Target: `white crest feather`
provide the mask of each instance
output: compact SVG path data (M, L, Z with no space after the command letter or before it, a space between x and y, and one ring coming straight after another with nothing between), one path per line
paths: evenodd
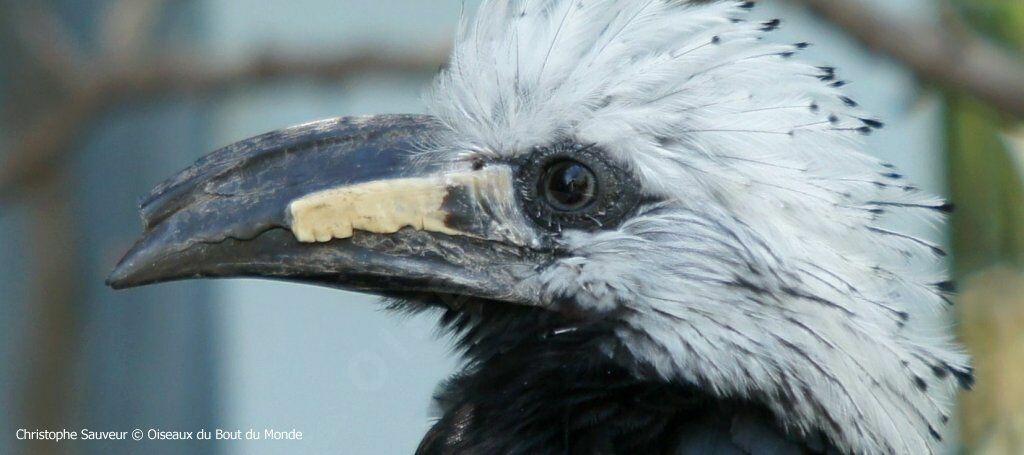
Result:
M562 238L573 255L549 267L538 277L549 301L571 294L597 311L622 310L621 338L634 357L669 379L691 381L725 397L761 398L790 430L801 433L823 430L842 450L859 453L934 453L957 380L969 381L968 359L944 331L929 334L905 321L922 302L938 308L944 306L939 283L945 281L934 244L887 228L891 216L933 216L944 202L916 191L891 168L863 152L859 136L881 126L841 93L832 69L806 64L791 56L804 46L771 44L761 38L778 24L745 21L748 4L733 1L693 2L658 0L489 0L482 4L476 20L463 23L449 68L439 76L428 100L431 110L451 131L433 153L457 158L513 156L564 138L598 145L636 173L648 194L664 199L614 230L597 233L569 232ZM912 265L923 260L934 267L922 272Z

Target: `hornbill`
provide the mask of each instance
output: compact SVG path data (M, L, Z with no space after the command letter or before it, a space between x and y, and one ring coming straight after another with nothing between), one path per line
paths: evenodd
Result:
M466 367L443 384L434 400L440 417L419 446L419 453L928 453L937 451L954 391L973 382L969 360L947 331L916 323L919 314L948 300L952 285L943 277L939 246L891 227L901 217L920 216L938 221L951 206L910 186L892 166L866 154L860 137L884 126L842 93L834 68L807 65L793 56L808 44L772 44L761 39L780 24L747 19L752 2L693 0L484 0L475 20L462 22L450 60L425 98L430 115L378 115L317 121L247 139L212 153L156 189L141 205L145 233L108 278L115 289L189 278L260 277L349 289L385 296L392 307L406 311L439 310L441 324L457 339Z

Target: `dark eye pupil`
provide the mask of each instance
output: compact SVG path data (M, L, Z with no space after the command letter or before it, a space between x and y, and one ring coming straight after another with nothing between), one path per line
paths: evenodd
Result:
M548 202L555 208L561 210L578 210L587 206L594 198L596 190L596 178L590 169L576 161L561 161L553 164L549 167L542 182L542 189Z

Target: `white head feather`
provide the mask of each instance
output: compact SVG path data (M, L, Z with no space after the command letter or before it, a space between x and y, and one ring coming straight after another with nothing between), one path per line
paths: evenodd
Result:
M561 240L572 254L543 270L538 277L542 300L554 305L565 296L573 296L578 305L622 319L617 336L639 364L664 378L697 384L720 396L762 400L789 430L799 434L821 430L844 451L863 453L924 453L934 451L957 380L969 381L968 359L945 332L932 333L905 323L915 309L943 306L940 265L933 244L885 228L891 216L931 215L943 202L908 187L890 168L863 152L860 136L881 125L864 114L830 82L832 71L790 58L803 46L768 44L761 37L778 24L744 21L750 4L733 1L603 0L485 0L474 22L463 22L449 68L440 75L428 101L431 110L451 131L434 153L450 157L508 157L566 138L597 144L636 174L645 193L663 199L612 231L564 233ZM934 270L925 273L912 266L923 258Z

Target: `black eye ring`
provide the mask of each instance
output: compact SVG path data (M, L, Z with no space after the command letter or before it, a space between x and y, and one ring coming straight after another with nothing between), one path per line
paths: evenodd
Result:
M615 162L602 150L594 145L584 145L571 141L567 141L537 148L517 162L517 191L527 215L541 227L557 232L567 229L596 230L616 227L626 215L634 209L640 200L639 185L635 178L622 164Z

